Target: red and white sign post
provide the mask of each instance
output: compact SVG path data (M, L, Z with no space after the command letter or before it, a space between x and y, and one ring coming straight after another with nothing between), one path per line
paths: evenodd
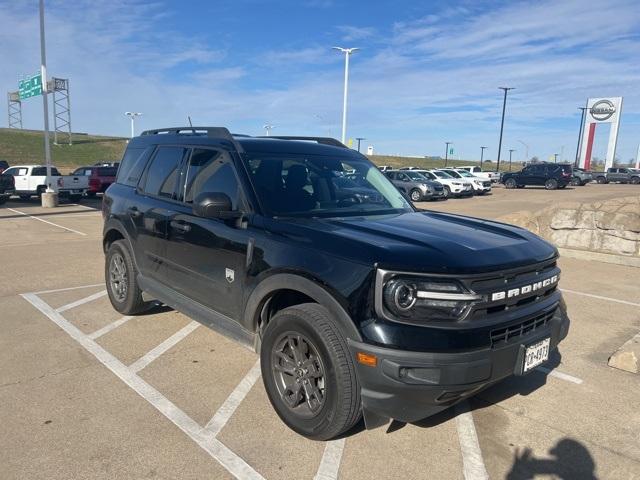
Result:
M581 144L582 145L579 162L580 167L588 170L591 166L593 147L593 143L597 124L607 123L611 125L605 162L605 169L612 167L614 162L619 128L619 123L622 106L622 97L610 97L606 98L592 98L588 99L585 121L585 126Z

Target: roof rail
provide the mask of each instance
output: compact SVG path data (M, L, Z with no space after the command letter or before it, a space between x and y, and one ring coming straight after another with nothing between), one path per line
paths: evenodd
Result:
M255 138L271 138L285 140L291 140L314 141L320 144L334 146L342 148L348 148L348 147L336 139L329 137L302 136L287 136L272 135L268 136L260 136Z
M190 135L206 134L207 137L216 138L229 141L239 153L244 151L242 147L233 136L226 127L208 127L186 126L184 127L176 127L162 128L143 131L140 135L142 136L162 134L173 134L178 135L183 134Z

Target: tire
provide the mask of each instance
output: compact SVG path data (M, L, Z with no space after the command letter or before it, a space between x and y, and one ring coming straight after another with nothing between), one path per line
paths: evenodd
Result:
M2 195L1 197L0 195L0 205L4 204L8 200L8 196L6 196Z
M547 179L545 183L545 189L550 190L554 190L558 188L558 184L557 180L553 179Z
M449 198L451 195L451 191L450 187L449 187L445 185L444 188L444 198Z
M421 200L422 198L422 194L419 189L412 189L410 193L410 197L413 202L417 202Z
M571 181L571 185L574 186L578 186L582 185L580 178L576 177L572 177Z
M632 177L630 181L630 183L636 185L640 183L640 177Z
M517 185L518 190L519 189L521 189L525 188L525 185Z
M42 194L46 191L46 187L43 185L39 186L37 188L36 194L39 199L41 198Z
M116 311L125 315L133 315L141 312L148 308L148 303L144 302L142 296L142 292L137 282L137 271L127 244L124 240L117 240L110 245L105 258L105 279L108 295L112 305ZM112 280L112 272L114 276Z
M517 187L518 186L516 180L512 178L510 178L505 181L505 187L508 189L512 189Z
M598 184L603 184L607 183L606 178L604 177L597 177L597 179L596 180Z
M268 324L263 335L260 354L262 377L269 400L282 421L297 433L313 440L329 440L350 429L361 417L360 387L356 375L355 366L348 349L346 341L326 309L318 304L308 303L287 308L277 313ZM303 361L296 364L294 355Z

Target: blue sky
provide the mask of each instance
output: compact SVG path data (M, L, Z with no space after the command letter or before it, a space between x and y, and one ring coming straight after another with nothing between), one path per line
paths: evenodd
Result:
M236 132L262 135L265 122L275 125L273 133L340 136L343 71L343 57L330 48L334 45L362 48L352 58L348 137L365 137L378 153L417 155L443 155L445 141L453 141L457 157L478 158L480 144L489 146L484 158L496 159L502 96L499 85L516 87L509 97L503 149L516 148L515 158L520 158L529 144L529 154L545 159L557 151L570 160L575 154L580 107L589 96L624 96L618 154L624 161L635 156L640 134L640 9L634 0L601 1L599 10L585 1L500 2L395 2L316 0L284 1L159 1L148 3L117 0L109 2L47 0L48 65L51 75L71 78L73 130L93 133L127 135L129 126L124 110L142 111L139 129L186 124L188 114L199 125L226 125ZM37 1L0 1L0 86L3 91L15 90L18 76L39 70ZM41 103L37 98L23 103L24 121L26 128L42 128ZM603 157L606 150L605 129L600 129L594 155Z

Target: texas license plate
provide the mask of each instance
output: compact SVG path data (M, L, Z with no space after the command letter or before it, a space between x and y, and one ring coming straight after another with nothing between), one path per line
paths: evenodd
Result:
M523 374L547 361L549 357L550 337L527 347L525 353L524 359Z

